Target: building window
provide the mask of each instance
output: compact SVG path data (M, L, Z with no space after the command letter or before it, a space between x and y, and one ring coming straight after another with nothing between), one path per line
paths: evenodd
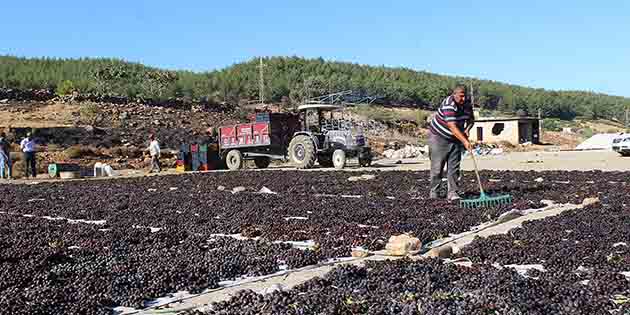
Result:
M492 134L496 136L500 135L503 131L505 127L504 123L495 123L492 128Z

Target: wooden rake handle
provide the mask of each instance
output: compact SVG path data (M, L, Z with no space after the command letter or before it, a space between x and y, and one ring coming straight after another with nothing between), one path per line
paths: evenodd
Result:
M483 189L480 177L476 160L473 153L472 149L468 149L469 152L473 161L475 171L478 182L479 187L481 196L485 195L484 189Z

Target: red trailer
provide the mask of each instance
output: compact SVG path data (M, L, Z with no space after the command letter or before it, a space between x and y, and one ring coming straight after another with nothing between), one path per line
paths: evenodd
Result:
M219 144L219 154L229 169L233 170L242 168L244 160L254 160L255 164L258 168L266 168L272 159L287 160L287 148L293 134L299 130L299 115L290 113L257 113L250 121L252 122L220 127L218 136Z

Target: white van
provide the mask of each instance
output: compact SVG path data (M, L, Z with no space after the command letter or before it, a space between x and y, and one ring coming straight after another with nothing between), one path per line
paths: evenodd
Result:
M613 140L612 149L616 152L617 152L623 156L630 156L630 134L621 134Z

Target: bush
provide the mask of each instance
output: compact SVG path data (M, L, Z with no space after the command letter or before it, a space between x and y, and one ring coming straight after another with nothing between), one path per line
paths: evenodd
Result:
M562 129L562 127L560 121L557 119L553 119L545 118L547 119L543 119L543 129L549 131L561 131Z
M80 146L81 145L76 145L69 148L64 151L65 156L70 159L76 159L88 156L96 156L100 154L99 150L97 148Z
M57 87L56 92L56 94L60 96L72 94L72 93L75 89L73 82L69 80L64 80L64 81L60 83Z
M65 150L64 153L67 158L72 159L81 158L83 155L83 151L80 146L74 146Z
M79 114L83 122L88 124L92 126L96 126L98 123L101 117L101 113L100 109L96 103L87 103L83 105L82 105L79 111Z
M594 135L594 131L590 128L586 128L581 131L581 133L585 138L589 138L593 136Z
M61 147L59 145L52 143L54 144L48 144L47 146L47 150L48 152L59 151L61 150Z
M391 110L388 110L381 107L369 106L356 106L358 107L353 107L349 109L350 112L360 116L362 116L369 120L372 120L382 122L388 122L394 120L394 117Z
M234 115L236 119L240 122L246 122L249 120L248 117L252 113L240 107L235 111Z
M480 117L491 117L496 116L496 115L495 111L490 110L486 109L481 109L479 112Z
M418 111L416 115L416 121L417 125L423 128L429 127L428 126L428 119L431 114L431 112L425 111Z

